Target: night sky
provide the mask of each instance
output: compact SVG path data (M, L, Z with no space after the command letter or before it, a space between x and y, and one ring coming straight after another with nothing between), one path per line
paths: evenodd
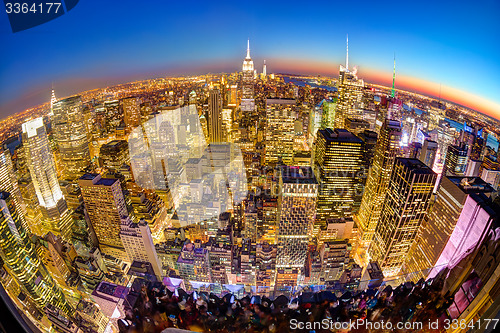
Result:
M136 1L126 0L114 1L82 0L73 10L50 22L25 31L12 33L5 12L1 13L0 34L2 46L0 68L0 118L50 100L51 84L55 86L56 96L61 97L89 89L140 79L182 74L199 74L240 70L246 49L246 40L250 37L252 58L259 73L266 58L268 73L284 72L338 76L338 64L345 62L345 38L349 34L349 65L359 67L358 74L367 81L388 84L392 81L393 56L395 52L397 65L396 86L437 96L441 87L441 96L473 108L500 119L500 1L404 1L394 2L372 1L229 1Z

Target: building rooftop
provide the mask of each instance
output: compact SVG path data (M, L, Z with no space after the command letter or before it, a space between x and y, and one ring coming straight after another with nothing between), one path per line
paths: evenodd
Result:
M331 142L352 142L362 144L363 142L361 139L354 134L347 130L343 129L335 129L326 128L326 129L317 131L328 141Z
M412 158L403 158L400 157L396 158L396 162L397 161L404 165L412 171L413 173L418 174L434 174L435 176L435 172L432 169L422 162L420 160Z
M311 167L287 166L280 166L282 179L283 179L283 183L293 183L314 184L318 184L316 179L313 171Z
M490 193L495 191L494 188L479 177L470 177L450 176L452 177L446 177L464 192L468 194L475 193Z

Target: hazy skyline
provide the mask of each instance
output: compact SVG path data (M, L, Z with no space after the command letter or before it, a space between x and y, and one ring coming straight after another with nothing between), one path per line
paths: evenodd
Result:
M120 5L95 1L82 1L71 11L59 18L38 27L13 34L4 12L0 28L0 33L4 49L0 72L0 118L48 101L53 82L58 98L81 91L134 80L174 75L239 71L246 47L246 39L250 37L252 57L259 73L265 58L269 73L319 74L334 77L338 76L338 65L345 62L345 36L349 34L349 66L359 66L359 76L372 83L391 84L394 52L397 65L396 87L438 96L440 84L442 98L459 103L500 119L500 42L500 23L496 18L500 10L500 3L492 0L478 3L444 1L437 4L429 1L412 4L400 2L377 3L362 1L351 7L347 2L235 2L210 2L169 3L121 1Z

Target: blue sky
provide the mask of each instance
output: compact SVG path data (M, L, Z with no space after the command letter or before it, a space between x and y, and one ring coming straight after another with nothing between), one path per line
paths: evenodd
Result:
M358 1L354 2L318 1L194 1L181 2L173 1L106 1L82 0L73 10L50 22L22 32L12 33L5 13L1 13L0 36L3 47L0 65L0 118L50 99L50 87L53 82L58 96L65 96L83 90L136 79L183 73L197 73L238 70L245 53L246 39L250 38L253 58L258 65L267 58L268 72L279 67L279 59L297 60L297 68L291 60L288 72L301 71L304 63L318 64L331 63L331 76L337 75L338 64L345 62L345 35L349 34L350 64L359 66L361 74L364 68L392 73L392 58L396 52L398 75L438 83L473 94L500 105L500 2L495 0L477 1L428 1L408 2Z

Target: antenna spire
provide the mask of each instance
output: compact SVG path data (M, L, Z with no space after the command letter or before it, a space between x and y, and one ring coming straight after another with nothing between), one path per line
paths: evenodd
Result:
M250 51L249 38L247 41L247 56L245 57L250 58Z
M396 70L395 53L394 54L394 61L393 78L393 82L392 86L391 97L395 98L395 82Z
M347 35L347 39L346 37L347 45L346 43L347 48L346 57L346 68L348 71L348 33Z

